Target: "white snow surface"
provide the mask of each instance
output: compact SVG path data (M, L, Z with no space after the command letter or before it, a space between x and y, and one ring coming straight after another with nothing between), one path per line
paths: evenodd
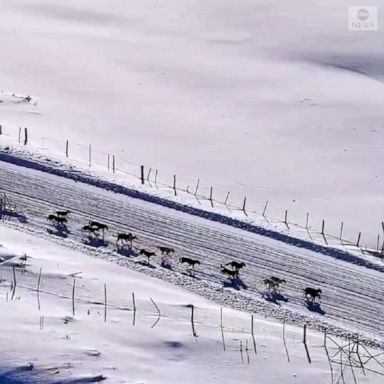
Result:
M348 30L348 5L357 5L346 0L275 1L267 0L209 0L129 0L55 0L0 0L0 121L6 133L16 137L19 126L29 128L31 144L62 153L66 139L70 140L72 157L76 151L74 142L116 155L118 167L124 169L127 162L160 169L160 175L170 183L175 172L179 181L191 186L199 176L205 186L213 185L222 200L230 189L232 201L240 205L244 195L248 197L248 206L260 210L268 199L270 216L281 217L288 208L291 221L303 223L307 212L311 213L311 223L320 227L322 219L326 219L328 232L337 235L342 221L347 239L354 239L362 231L362 241L374 248L380 231L384 208L383 149L383 48L382 3L378 0L366 0L364 5L379 6L379 30L375 32L352 32ZM18 95L30 95L33 100L24 103Z
M282 338L282 325L256 316L254 320L256 355L250 331L250 314L223 308L225 351L223 350L220 326L220 310L218 306L202 298L162 281L69 248L52 241L0 225L0 254L4 261L0 265L2 279L0 287L0 322L1 326L0 349L0 380L8 379L10 383L73 383L98 382L104 379L109 383L194 383L198 382L215 383L310 383L327 384L331 382L331 374L323 344L323 335L309 331L307 335L311 359L309 365L302 342L302 328L286 326L285 333L289 362L286 355ZM381 383L381 377L367 371L365 377L360 370L355 373L358 382ZM188 304L195 304L195 325L197 337L193 338ZM12 267L16 269L16 288L13 301L11 297ZM74 280L76 281L74 314L71 300ZM349 370L344 371L344 381L350 383L353 378ZM334 380L341 380L340 369L334 365ZM133 321L132 291L134 292L137 310ZM105 318L104 283L107 291L107 309ZM24 254L28 256L25 267L19 267ZM376 370L381 367L374 362L365 367ZM151 300L155 302L161 312L160 320ZM335 353L334 345L328 340L330 352ZM38 296L36 290L41 269L41 277ZM340 344L346 341L334 338ZM244 350L240 354L240 341Z

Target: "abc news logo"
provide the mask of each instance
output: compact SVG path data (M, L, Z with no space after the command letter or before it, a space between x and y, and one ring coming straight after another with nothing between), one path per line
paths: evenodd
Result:
M351 31L378 31L378 8L373 6L349 6L349 20L348 26Z

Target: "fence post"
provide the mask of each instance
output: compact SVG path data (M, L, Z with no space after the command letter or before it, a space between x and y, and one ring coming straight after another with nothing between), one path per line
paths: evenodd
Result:
M173 180L173 187L175 196L177 196L176 185L176 175L174 175Z
M290 229L288 223L288 210L285 210L285 217L284 222L286 225L288 229Z
M361 236L361 232L359 232L357 241L356 246L359 247L360 243Z
M321 233L324 237L325 224L325 221L323 218L322 223L322 228Z
M142 165L140 166L141 170L141 183L143 186L145 182L144 175L144 166Z
M224 205L228 205L227 204L230 194L230 192L228 192L226 196L226 198L224 204Z
M110 155L108 152L107 157L107 168L109 172L110 170Z
M269 202L270 201L266 201L263 211L262 216L266 217L265 216L266 212Z
M25 126L24 131L24 145L27 145L28 141L28 130Z
M92 148L90 143L89 145L89 167L91 167L92 153Z
M18 143L22 142L21 141L21 127L19 127L18 136Z
M242 209L245 214L246 214L246 202L247 198L245 195L243 202L243 208Z
M340 232L340 239L342 242L343 229L344 225L342 221L341 223Z
M73 281L72 296L72 311L74 317L75 315L75 288L76 284L75 281L76 283L75 276Z
M65 151L67 159L69 155L69 142L70 141L66 140L66 146Z
M307 212L306 217L306 222L305 227L308 231L309 216L309 212Z
M0 135L2 135L2 126L0 124Z
M198 188L199 190L200 179L197 180L197 185L196 186L194 195L197 196Z
M107 291L106 284L104 284L104 322L106 322L107 318Z
M115 158L114 154L112 157L112 170L114 174L116 170Z
M212 204L213 196L213 188L211 185L210 190L210 195L209 199L211 202Z

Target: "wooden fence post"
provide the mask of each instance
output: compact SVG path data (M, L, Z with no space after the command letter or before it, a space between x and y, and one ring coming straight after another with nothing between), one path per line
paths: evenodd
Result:
M76 284L75 281L76 283L75 277L73 281L72 296L72 311L74 317L75 315L75 288Z
M16 290L17 281L16 280L15 268L14 266L12 267L13 271L13 285L11 300L13 300Z
M305 227L308 231L309 216L309 212L307 212L306 217L306 222Z
M342 241L343 232L343 228L344 226L343 222L341 222L340 233L340 240Z
M246 205L247 197L245 196L243 201L243 205L242 209L245 215L246 214L247 216L246 209Z
M269 201L266 201L263 211L262 216L264 216L265 218L267 208L269 203Z
M140 176L141 180L141 184L144 185L145 181L144 176L144 166L142 165L140 166L141 172L141 178Z
M112 170L114 174L116 171L116 162L114 154L112 157Z
M198 179L197 182L194 195L197 196L198 188L199 190L200 179Z
M18 136L18 143L21 143L21 127L19 127Z
M324 233L325 229L325 221L323 218L322 222L322 226L321 233L324 237L325 231Z
M40 312L41 307L40 306L40 300L39 293L41 278L42 268L40 268L38 279L37 288L36 292L37 292L38 309Z
M92 148L90 143L89 145L89 167L91 167L92 155Z
M224 334L223 321L223 309L221 306L220 311L220 322L221 334L222 338L223 350L226 351L226 347Z
M360 243L361 236L361 232L359 232L357 241L356 246L359 247Z
M107 318L107 291L106 284L104 284L104 322L106 322Z
M303 342L306 352L308 361L311 365L311 360L307 344L306 340L306 336L307 324L304 324L303 331Z
M107 168L109 172L110 170L110 155L108 152L107 157Z
M176 175L174 175L173 180L173 187L175 196L177 196L176 185Z
M0 135L2 135L2 125L0 125Z
M26 128L24 128L24 145L27 145L28 141L28 129Z
M67 159L69 156L69 142L70 141L66 140L66 146L65 151Z
M224 205L228 205L227 204L230 194L230 192L228 192L226 196L226 198L224 204Z

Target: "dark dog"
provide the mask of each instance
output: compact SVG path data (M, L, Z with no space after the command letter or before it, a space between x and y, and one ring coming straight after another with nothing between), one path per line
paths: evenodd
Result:
M201 264L199 260L192 259L187 257L182 257L179 259L179 263L184 264L188 264L188 268L193 271L193 276L195 273L195 266Z
M308 302L314 303L316 299L317 298L321 299L322 290L320 289L316 289L308 287L304 289L304 296Z
M158 247L162 255L166 255L169 256L170 254L175 252L173 248L165 247L159 246L161 247Z
M239 277L239 272L240 271L227 268L226 267L221 265L221 270L220 272L225 275L227 275L228 278L232 280L235 279Z
M230 267L234 270L235 270L239 271L240 269L245 267L247 265L243 262L239 262L233 261L228 263L227 264L226 262L225 267Z
M154 256L156 256L155 252L148 251L144 249L141 249L139 253L141 255L143 255L148 258L148 266L150 263L150 258Z
M131 249L132 247L133 240L137 239L138 238L134 235L130 233L127 234L123 233L118 233L116 243L120 242L119 241L123 244L125 242L129 242L130 244Z

